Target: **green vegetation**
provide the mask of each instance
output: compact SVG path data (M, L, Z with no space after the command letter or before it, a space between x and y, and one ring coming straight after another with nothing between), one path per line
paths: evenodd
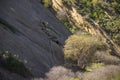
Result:
M79 30L79 28L74 26L73 24L72 26L72 22L71 22L66 18L60 19L60 21L68 28L71 33L74 33Z
M101 50L103 47L103 43L100 41L94 36L92 36L88 34L82 34L80 35L76 35L70 36L66 42L66 45L64 47L64 51L65 57L64 55L65 59L66 63L67 63L73 66L75 65L81 67L79 68L84 69L91 63L92 63L94 55L94 54L97 50Z
M120 14L120 1L118 0L112 0L112 4L111 2L112 6L117 14Z
M87 66L86 71L90 72L91 71L98 68L105 66L105 64L103 63L93 63L89 66Z
M51 7L52 2L50 1L52 0L39 0L39 2L41 2L44 6L48 8Z
M80 72L80 76L76 76L76 72L75 74L75 78L73 75L72 77L66 73L69 73L64 69L56 69L56 71L50 73L53 75L51 76L55 75L56 79L60 78L61 80L61 75L65 77L70 77L69 79L72 80L120 80L119 74L120 74L119 63L120 65L120 58L116 55L112 55L114 54L110 45L109 44L110 41L107 41L108 40L112 40L120 46L120 4L120 0L62 0L63 2L64 7L66 7L66 15L57 15L58 19L68 28L73 35L68 38L64 47L64 51L65 67L66 67L73 70L74 71L81 71L82 69L82 76ZM73 6L81 16L82 14L82 17L84 21L84 23L76 26L75 22L71 20L74 20L68 12L71 11L72 9ZM78 30L84 30L83 26L84 27L88 28L85 30L92 33L92 28L89 27L93 27L97 31L95 32L100 31L100 32L103 37L99 36L96 36L98 37L85 33L81 34L77 33L80 31ZM106 42L106 43L104 43L103 43L102 39L98 39L101 38L106 38ZM57 70L60 70L59 73L56 73ZM65 80L68 78L62 78L62 80L65 79ZM64 74L63 75L60 73L64 72ZM45 2L44 2L44 4L49 4ZM76 28L79 26L80 26L80 28Z
M115 43L116 42L119 46L120 44L120 34L119 36L120 32L119 33L120 29L120 17L119 19L120 15L119 17L120 9L120 5L119 1L115 0L111 0L109 1L103 2L104 0L103 1L97 0L93 0L92 2L89 0L82 0L78 3L80 10L78 8L79 13L84 15L88 15L88 19L92 19L97 22L98 22L99 26L106 31L109 36L110 34L112 41L113 39Z
M91 20L91 19L98 23L101 28L106 31L107 34L111 36L110 37L113 41L119 45L120 45L120 34L119 36L120 32L120 14L119 16L120 12L120 1L118 0L63 0L63 4L68 7L68 9L73 5L74 5L79 13L84 16L89 16L85 19L90 20ZM78 31L77 25L76 27L73 23L72 25L70 19L66 18L63 19L60 19L61 22L69 29L71 33L76 33L74 32ZM39 0L40 2L44 4L45 7L50 7L52 5L52 1L50 0Z
M5 69L10 71L11 72L16 73L24 77L32 76L28 69L24 66L24 64L15 57L16 56L12 54L7 52L7 51L3 52L0 52L0 64L1 62L0 67L1 67Z
M71 5L75 3L77 1L73 0L63 0L63 3L69 5Z
M81 80L78 78L73 78L70 80Z
M67 0L62 2L65 2L65 6L66 4L68 8L73 5L74 3L74 8L75 6L77 10L84 18L84 16L88 16L85 18L88 22L92 20L98 23L99 26L109 35L110 35L110 37L113 41L119 45L120 45L120 34L119 36L120 32L120 14L119 16L120 12L120 1L118 0ZM92 24L92 22L89 23ZM69 7L68 6L69 4Z
M120 80L120 76L119 75L112 80Z

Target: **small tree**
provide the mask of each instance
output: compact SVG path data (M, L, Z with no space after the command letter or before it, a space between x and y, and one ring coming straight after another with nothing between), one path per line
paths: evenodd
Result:
M81 69L85 69L86 66L90 63L91 63L92 59L93 56L96 51L97 50L103 47L101 46L103 45L102 42L99 41L96 37L89 35L81 34L83 35L76 35L70 36L66 42L65 46L64 47L64 55L66 63L71 64L72 62L72 65L76 65L80 67Z

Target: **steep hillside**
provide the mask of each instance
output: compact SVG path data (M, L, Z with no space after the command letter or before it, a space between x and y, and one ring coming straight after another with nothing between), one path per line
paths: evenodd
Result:
M76 0L62 0L56 1L58 0L52 0L53 4L52 5L53 9L55 10L57 14L55 15L73 32L74 32L79 29L82 31L84 31L88 32L93 35L96 35L105 41L108 46L112 51L111 53L120 57L120 34L120 25L119 20L120 22L119 15L120 14L119 11L120 7L118 6L120 5L119 1L115 0L108 1L106 0L100 1L102 0L80 0L82 1Z
M60 67L56 67L52 69L51 70L47 75L47 79L44 80L64 80L62 79L71 80L120 80L120 76L119 78L120 72L120 1L118 0L40 0L42 1L44 6L50 9L51 10L52 9L55 11L52 11L61 22L73 33L66 41L66 43L64 47L64 58L65 62L64 66L67 68ZM59 70L58 71L58 72L55 71Z
M62 48L65 40L70 34L70 33L58 19L48 10L41 5L37 0L1 0L0 3L0 52L3 51L7 51L14 54L18 56L18 57L25 65L35 77L45 76L44 75L44 73L48 71L52 66L59 65L63 63L63 55Z
M120 21L120 0L1 0L0 3L0 80L120 80Z

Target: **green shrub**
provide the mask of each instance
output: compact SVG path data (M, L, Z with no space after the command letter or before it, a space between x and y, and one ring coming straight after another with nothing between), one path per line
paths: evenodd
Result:
M118 2L116 1L115 3L115 0L112 4L112 6L117 14L120 14L120 2Z
M7 52L1 52L0 55L0 64L1 62L0 67L1 67L5 69L10 71L11 72L16 73L24 77L32 76L28 69L24 66L24 64L15 57L16 56L12 54Z
M64 47L64 55L66 63L68 63L79 66L80 68L85 69L85 67L91 63L93 61L92 58L94 54L98 49L102 49L102 45L104 44L95 37L90 35L83 34L81 35L76 35L70 36L66 42L65 46Z
M74 26L70 23L69 19L65 18L59 20L68 28L71 33L74 33L78 31L79 29L79 28Z
M51 4L51 0L41 0L40 2L46 7L50 7L52 3Z
M114 43L115 41L120 47L120 34L119 33L113 36Z

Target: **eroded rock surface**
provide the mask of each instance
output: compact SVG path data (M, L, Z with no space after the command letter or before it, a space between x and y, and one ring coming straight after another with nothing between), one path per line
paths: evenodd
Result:
M66 38L70 35L70 32L65 28L63 24L60 23L52 13L45 8L36 0L1 0L0 3L0 51L8 51L19 56L19 57L30 70L34 76L41 77L39 76L44 76L44 73L48 71L52 66L62 64L63 60L63 56L62 47Z

